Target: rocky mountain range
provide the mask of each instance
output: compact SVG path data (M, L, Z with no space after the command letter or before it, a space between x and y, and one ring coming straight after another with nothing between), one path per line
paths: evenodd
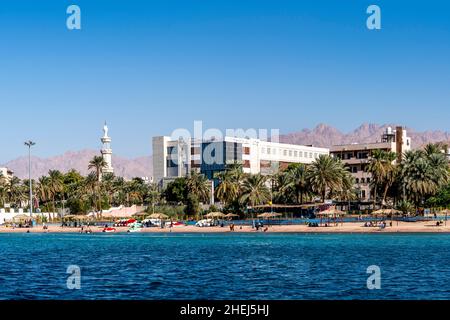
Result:
M378 142L381 140L381 136L386 130L389 127L395 128L396 124L387 124L383 125L371 124L366 124L361 125L356 129L348 133L344 133L333 127L325 124L320 124L313 129L304 129L301 131L279 136L280 142L287 143L305 145L313 145L319 147L329 147L334 145L338 145L354 143L365 143ZM413 148L419 148L428 143L435 142L446 142L450 141L450 133L438 130L434 131L430 131L418 132L411 128L406 127L408 136L411 137Z
M376 142L380 141L381 135L389 126L395 128L396 124L387 124L383 125L371 124L364 124L350 132L344 133L333 127L325 124L320 124L313 129L304 129L300 131L280 136L280 142L287 143L305 145L312 145L320 147L328 147L335 145L354 143L361 143ZM88 163L94 156L99 154L98 151L90 150L84 150L76 152L70 151L61 155L44 159L42 158L34 157L32 161L32 170L34 178L47 174L50 169L55 169L65 172L71 169L75 169L85 175L88 173ZM113 164L116 175L126 178L141 177L148 177L152 175L152 156L130 159L118 156L113 156ZM446 142L450 141L450 133L442 131L429 131L419 132L407 127L408 135L412 138L413 148L419 148L428 143L433 142ZM26 178L28 174L28 157L22 157L4 164L8 168L12 169L19 178Z
M32 173L34 179L47 174L49 170L53 169L65 172L74 169L85 175L89 174L88 165L93 156L99 155L99 152L94 150L84 150L75 152L70 151L58 156L47 158L32 157ZM152 156L133 159L129 159L113 155L113 165L116 175L129 179L136 177L150 177L152 174ZM21 157L3 165L13 170L16 176L23 179L28 177L28 157Z

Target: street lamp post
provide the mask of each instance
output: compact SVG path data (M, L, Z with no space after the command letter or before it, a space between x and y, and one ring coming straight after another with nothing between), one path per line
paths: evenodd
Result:
M28 148L29 150L29 213L31 219L33 212L33 195L32 188L31 169L31 149L36 143L30 140L24 143Z

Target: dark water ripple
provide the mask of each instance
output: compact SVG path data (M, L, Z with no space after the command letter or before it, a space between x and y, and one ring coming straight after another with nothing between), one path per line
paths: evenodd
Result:
M61 234L0 234L0 299L213 299L450 299L450 234L392 235L281 234L187 235L182 234L170 235L132 234L96 235ZM68 290L66 284L67 277L66 270L69 265L79 265L82 273L82 290ZM379 265L382 271L382 289L374 291L367 290L367 268L371 265Z

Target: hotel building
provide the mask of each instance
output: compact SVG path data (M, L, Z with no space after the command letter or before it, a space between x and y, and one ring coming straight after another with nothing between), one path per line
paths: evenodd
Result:
M11 170L5 167L0 167L0 177L2 177L6 179L8 181L12 179L14 174L15 173Z
M330 152L331 155L342 160L346 166L350 171L355 179L355 187L359 193L359 198L361 202L368 202L372 200L371 189L370 185L372 181L372 175L366 171L371 156L375 150L381 150L393 152L397 154L398 158L396 161L401 161L403 154L407 151L411 150L411 138L408 137L406 130L401 127L397 127L394 131L390 126L381 137L381 141L374 143L352 144L335 146L331 147Z
M299 163L310 164L320 155L329 155L329 150L325 148L287 144L264 141L257 139L240 138L227 136L219 141L173 140L168 136L153 137L153 165L154 181L163 185L179 177L185 177L193 170L200 172L210 179L214 179L216 173L225 171L230 164L237 163L242 164L245 173L258 174L270 174L285 168L292 163Z

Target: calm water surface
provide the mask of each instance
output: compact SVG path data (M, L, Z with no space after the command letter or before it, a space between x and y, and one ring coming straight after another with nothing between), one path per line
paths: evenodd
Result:
M168 235L142 234L85 235L75 234L0 234L0 299L450 299L450 234L392 235L386 234L366 235L336 234L176 234ZM372 265L378 265L382 271L382 290L372 291L367 290L367 268ZM66 272L69 265L78 265L81 269L81 290L68 290L66 284L68 276Z

